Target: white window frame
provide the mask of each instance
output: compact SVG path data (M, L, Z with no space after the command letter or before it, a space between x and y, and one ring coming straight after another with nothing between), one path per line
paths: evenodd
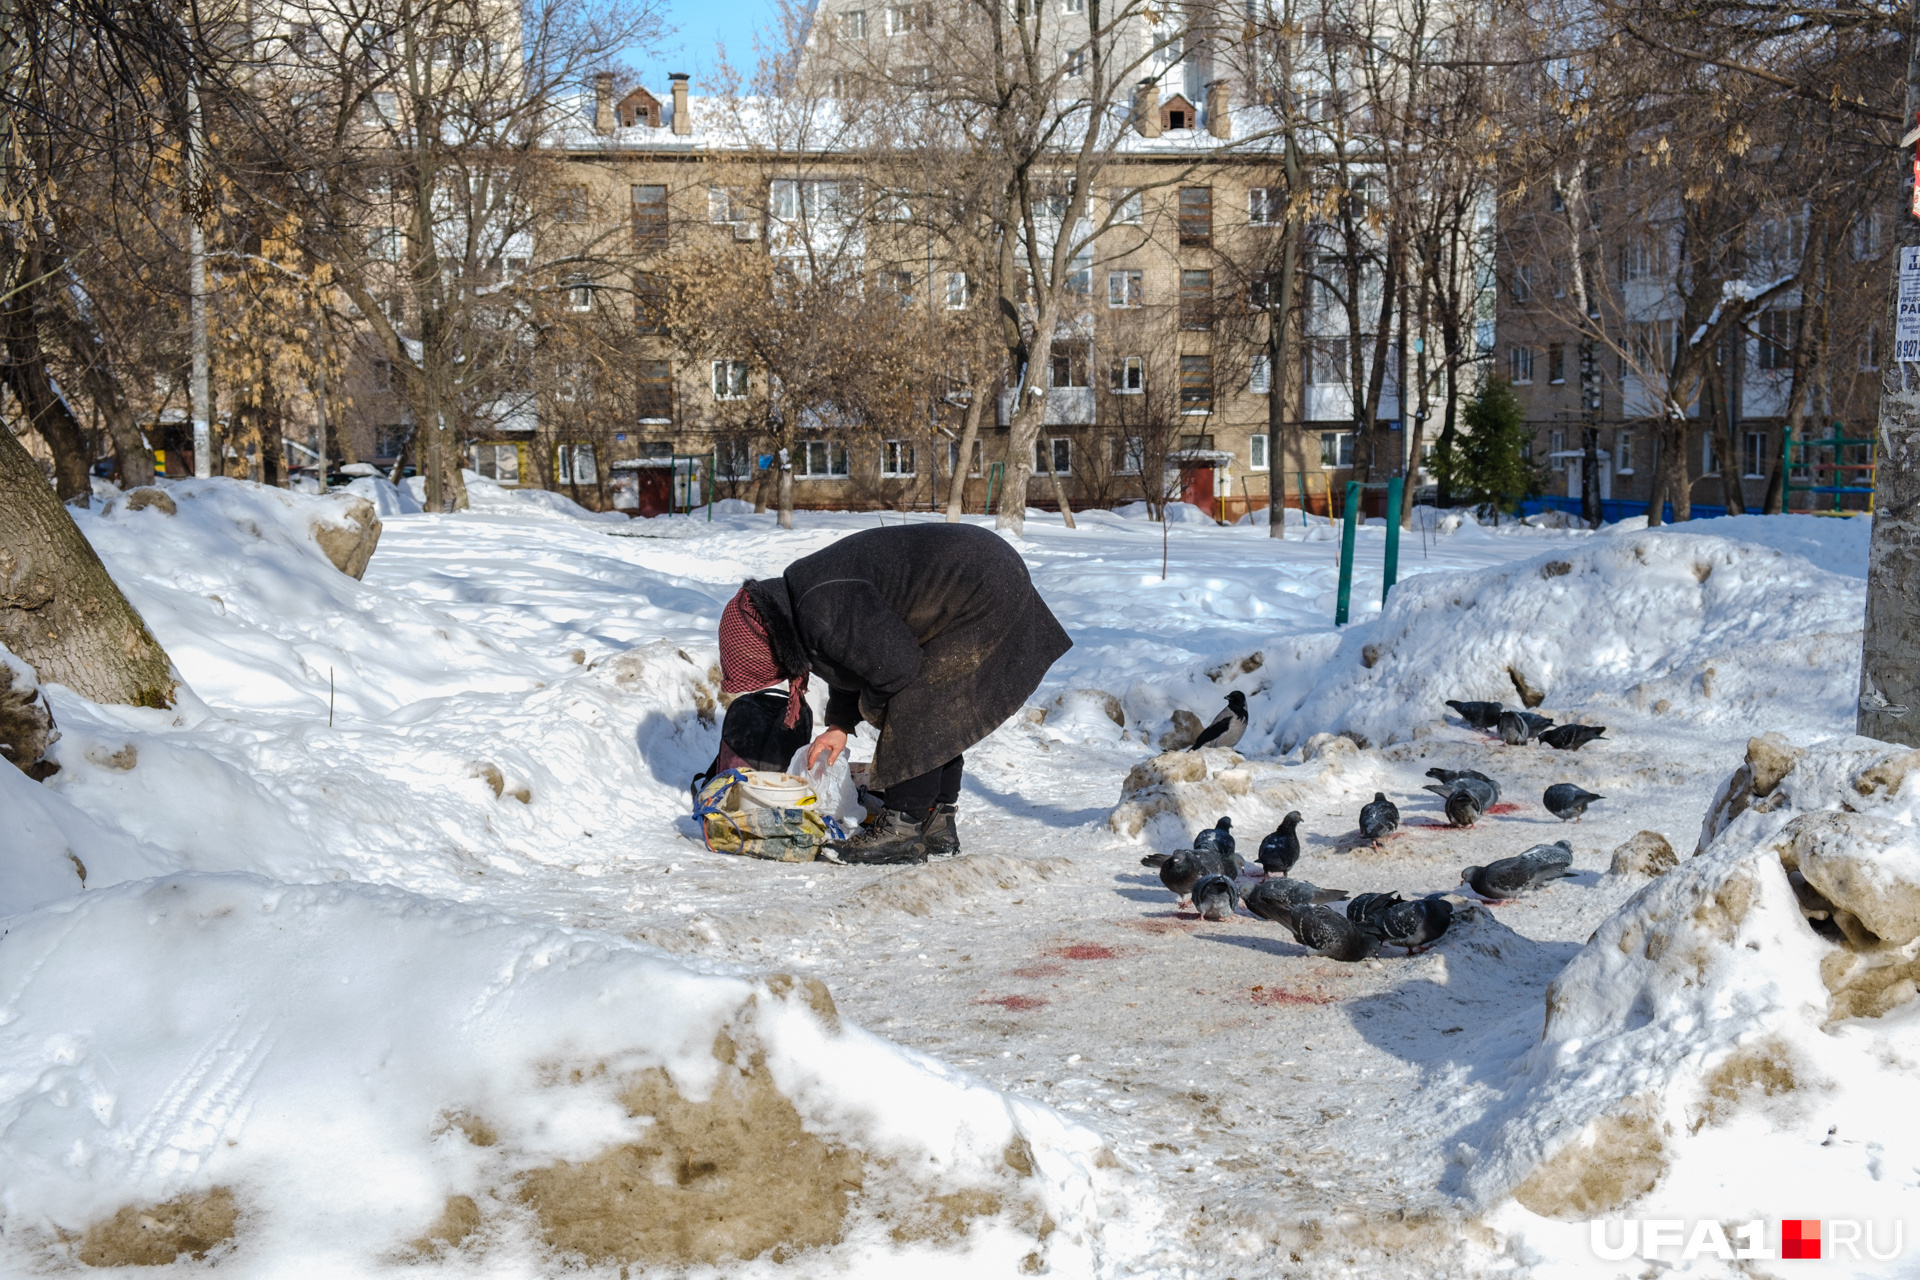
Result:
M1624 430L1615 432L1615 442L1614 446L1616 475L1634 475L1633 445L1634 441L1633 432Z
M1702 434L1701 440L1702 446L1702 465L1701 478L1714 477L1721 475L1721 460L1718 455L1715 432L1709 431Z
M946 274L945 287L945 306L948 311L963 311L968 309L970 302L970 286L968 277L964 271L951 271Z
M1112 194L1110 200L1112 207L1111 225L1141 226L1144 220L1144 200L1142 191L1135 191L1130 193L1118 192Z
M1087 9L1086 0L1062 0L1061 7L1061 12L1065 14L1084 14Z
M880 473L884 478L911 478L917 474L914 442L910 440L890 439L882 442ZM901 465L903 456L905 461L904 470Z
M890 37L911 34L914 29L912 5L891 5L885 9L885 24L886 34Z
M1139 395L1144 393L1144 357L1137 355L1115 357L1110 367L1109 391L1113 394L1124 395Z
M737 440L722 440L716 442L713 449L713 471L715 480L744 481L754 479L758 471L756 451L748 444ZM741 470L744 460L745 470ZM724 459L724 470L721 464Z
M1267 456L1268 436L1263 432L1255 431L1249 435L1249 471L1264 472L1271 470Z
M1256 187L1248 190L1248 221L1250 226L1271 227L1283 225L1285 218L1285 199L1275 200L1280 192L1278 188Z
M1053 461L1053 474L1063 477L1072 476L1072 441L1070 437L1041 437L1035 440L1035 465L1036 475L1048 475L1046 464L1049 452ZM1066 455L1066 466L1059 465L1063 449Z
M1108 271L1107 309L1137 309L1143 306L1143 271L1122 269Z
M715 401L746 400L750 393L750 377L748 362L734 359L719 359L711 361L711 389Z
M840 16L840 37L848 40L865 40L867 35L867 10L852 10Z
M589 283L575 283L568 286L569 310L576 313L589 312L593 309L593 297L594 287Z
M598 485L597 459L593 442L563 441L555 444L555 475L557 483L572 485ZM579 479L583 460L591 474Z
M1249 368L1248 390L1251 394L1266 395L1271 393L1272 384L1269 354L1264 350L1255 352Z
M1320 433L1321 457L1322 470L1330 470L1353 467L1354 435L1353 431L1329 431Z
M1550 469L1557 472L1565 472L1567 463L1567 458L1552 456L1561 452L1565 449L1565 440L1566 434L1564 430L1554 430L1549 432L1548 444L1549 462Z
M1531 385L1533 378L1534 352L1530 346L1512 345L1509 349L1509 381L1516 386Z
M1743 456L1742 463L1743 479L1765 479L1768 445L1767 433L1763 431L1746 431L1743 438ZM1757 469L1751 470L1746 469L1746 464L1751 461Z
M844 480L850 477L850 462L846 446L838 441L822 440L812 440L799 443L799 457L793 460L797 463L795 470L796 477L812 480ZM817 452L823 463L823 469L819 471L811 470ZM833 468L836 461L839 465L838 469Z
M1531 264L1517 262L1513 264L1511 282L1511 293L1514 302L1523 303L1530 301L1533 295L1533 280Z

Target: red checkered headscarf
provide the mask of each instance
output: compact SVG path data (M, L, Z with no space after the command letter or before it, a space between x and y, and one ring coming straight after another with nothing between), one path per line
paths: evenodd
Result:
M790 728L798 723L809 674L805 671L791 676L781 670L774 655L767 627L743 587L730 601L723 611L719 627L719 643L722 672L722 692L732 694L755 692L786 681L788 685L788 703L783 723Z

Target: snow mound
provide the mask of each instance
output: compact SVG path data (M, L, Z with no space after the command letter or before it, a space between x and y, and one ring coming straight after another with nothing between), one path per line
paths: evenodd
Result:
M1651 882L1608 919L1548 988L1544 1031L1521 1061L1479 1148L1461 1151L1459 1187L1483 1204L1511 1194L1532 1215L1569 1221L1603 1216L1762 1219L1801 1203L1854 1219L1902 1219L1911 1213L1911 1170L1920 1166L1920 1114L1888 1103L1920 1086L1920 831L1920 753L1861 738L1833 739L1803 751L1776 739L1758 739L1714 806L1710 848Z
M1722 537L1771 548L1801 557L1827 570L1850 577L1866 578L1872 516L1868 515L1844 518L1824 517L1802 514L1786 514L1769 516L1743 515L1694 520L1680 525L1661 525L1663 532Z
M178 875L98 891L10 920L0 952L0 1252L15 1275L78 1261L97 1267L210 1255L238 1275L363 1274L458 1251L493 1274L549 1273L572 1262L650 1269L818 1251L802 1271L883 1274L930 1263L945 1275L958 1260L942 1249L964 1235L971 1273L1089 1269L1098 1165L1111 1164L1096 1134L842 1022L818 981L703 974L616 935L555 929L362 884L292 887L245 876Z
M1858 640L1864 585L1781 551L1722 538L1656 533L1572 541L1545 555L1469 573L1425 573L1399 582L1379 618L1349 628L1308 694L1281 720L1276 737L1282 752L1319 731L1346 732L1374 745L1417 737L1445 715L1447 699L1525 701L1559 717L1605 723L1667 716L1726 732L1782 726L1815 733L1848 716L1858 685Z
M1211 514L1194 505L1183 502L1168 502L1166 508L1167 524L1198 524L1214 526L1218 523ZM1113 514L1123 519L1135 521L1152 521L1151 505L1143 501L1120 505L1112 509Z

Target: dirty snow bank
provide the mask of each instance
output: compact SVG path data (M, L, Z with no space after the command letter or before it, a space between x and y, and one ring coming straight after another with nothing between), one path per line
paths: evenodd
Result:
M1446 714L1447 699L1489 699L1518 705L1520 682L1543 695L1549 712L1601 722L1669 717L1722 734L1781 727L1803 735L1826 732L1848 719L1858 680L1858 638L1865 586L1789 553L1729 539L1665 532L1574 540L1543 556L1475 572L1422 574L1398 584L1379 618L1347 629L1333 655L1275 732L1284 752L1318 731L1344 732L1381 745L1417 736Z
M1549 988L1544 1029L1505 1087L1505 1098L1456 1154L1456 1186L1481 1204L1515 1197L1503 1223L1546 1254L1591 1264L1584 1220L1606 1216L1742 1222L1791 1215L1878 1221L1884 1251L1892 1224L1913 1216L1920 1183L1920 1113L1897 1103L1920 1085L1920 835L1920 753L1853 736L1802 749L1771 737L1757 740L1708 815L1706 851L1650 883L1605 922ZM1849 1260L1829 1244L1829 1261Z
M818 1246L818 1266L851 1274L961 1265L947 1247L964 1236L974 1274L1026 1269L1085 1275L1090 1265L1100 1144L1095 1134L841 1022L819 982L703 974L616 935L548 928L371 885L291 886L248 876L183 874L95 891L10 920L0 947L0 1230L13 1267L170 1261L177 1250L214 1253L233 1274L361 1274L460 1248L516 1271L570 1255L586 1263L694 1264Z

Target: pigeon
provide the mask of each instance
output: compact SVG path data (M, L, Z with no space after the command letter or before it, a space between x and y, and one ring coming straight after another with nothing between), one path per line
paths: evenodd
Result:
M1225 707L1199 735L1188 750L1198 750L1204 747L1230 748L1236 745L1246 730L1248 715L1245 694L1236 690L1228 693Z
M1590 803L1606 798L1586 791L1574 784L1562 783L1549 786L1543 794L1543 804L1552 813L1563 821L1580 818Z
M1299 860L1301 853L1297 830L1301 815L1297 810L1287 814L1275 831L1263 839L1258 851L1258 860L1266 874L1285 876Z
M1493 729L1502 710L1502 704L1496 701L1468 701L1448 700L1445 705L1455 710L1470 727L1485 730Z
M1498 803L1501 792L1498 782L1484 774L1471 770L1449 770L1437 767L1428 770L1426 775L1449 787L1463 779L1469 779L1484 783L1491 788L1491 798L1484 807L1489 808Z
M1589 742L1601 738L1605 731L1605 727L1579 724L1569 724L1546 730L1538 735L1543 742L1556 749L1577 750Z
M1473 826L1483 814L1484 808L1481 802L1481 793L1463 788L1454 791L1446 797L1445 810L1449 822L1452 826L1464 828Z
M1230 854L1235 850L1235 841L1231 833L1232 822L1230 816L1222 816L1213 828L1204 829L1195 835L1192 847L1198 850L1221 850Z
M1492 807L1499 793L1497 785L1478 776L1460 773L1453 775L1454 780L1443 784L1429 784L1424 788L1440 796L1445 800L1449 819L1455 826L1471 826L1481 814Z
M1384 796L1384 792L1376 792L1374 800L1361 808L1359 819L1359 830L1377 848L1381 840L1400 827L1400 814L1396 806Z
M1361 893L1348 902L1345 913L1350 922L1365 927L1368 921L1379 916L1402 900L1397 893L1370 893Z
M1199 854L1192 850L1182 850L1163 858L1158 867L1161 881L1179 900L1184 901L1188 898L1195 884L1205 875L1210 873L1210 869L1202 866Z
M1544 844L1534 846L1513 857L1498 860L1486 866L1469 866L1462 871L1462 880L1483 898L1498 900L1511 898L1553 880L1571 875L1572 850L1569 842L1563 840L1550 845Z
M1233 881L1222 875L1209 875L1202 878L1194 885L1191 896L1195 907L1206 920L1219 921L1230 918L1239 900L1239 895Z
M1366 959L1378 953L1379 941L1338 912L1324 905L1308 905L1295 909L1288 925L1300 944L1336 960L1352 962Z
M1295 910L1308 906L1338 901L1347 897L1346 890L1322 889L1306 881L1284 877L1264 881L1250 889L1242 902L1249 912L1263 919L1288 925Z
M1550 718L1533 713L1502 710L1496 725L1496 729L1503 742L1510 746L1522 745L1529 740L1538 736L1554 723Z
M1431 944L1447 931L1453 915L1453 906L1443 898L1435 896L1413 901L1397 901L1359 923L1360 927L1383 943L1402 947L1410 954Z

